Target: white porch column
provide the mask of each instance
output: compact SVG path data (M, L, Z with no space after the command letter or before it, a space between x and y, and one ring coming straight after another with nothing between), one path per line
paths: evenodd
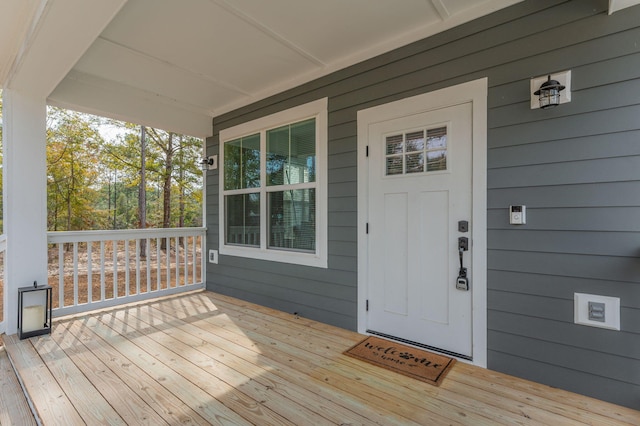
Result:
M3 176L3 210L4 232L7 237L7 249L4 262L5 269L4 273L5 321L7 335L16 334L17 328L18 287L31 285L35 280L40 284L47 284L47 196L46 173L46 100L29 97L10 89L3 90L3 151L4 155Z

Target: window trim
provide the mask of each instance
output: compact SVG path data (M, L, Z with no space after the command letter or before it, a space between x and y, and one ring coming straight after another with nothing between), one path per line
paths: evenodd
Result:
M219 131L219 208L219 250L221 255L225 255L324 268L328 268L328 142L328 97L317 100ZM316 118L316 179L315 183L316 195L316 248L315 253L292 251L268 247L267 224L268 219L267 204L267 194L275 189L266 185L266 131L283 125L290 124L310 118ZM260 174L261 184L259 188L247 188L248 192L260 192L261 201L260 208L260 247L248 247L226 244L225 233L225 196L227 192L238 192L233 190L224 191L224 143L256 133L260 133ZM310 184L299 184L308 188Z

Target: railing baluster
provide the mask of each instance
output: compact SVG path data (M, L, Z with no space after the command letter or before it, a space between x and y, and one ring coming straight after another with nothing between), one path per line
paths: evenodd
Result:
M152 289L151 280L150 258L150 239L146 238L145 256L146 260L146 267L147 281L146 279L147 287L147 292L151 293Z
M125 254L125 263L124 268L125 266L125 297L128 297L130 294L129 288L130 282L130 266L129 268L130 261L129 244L129 240L124 240Z
M78 305L78 243L74 241L73 246L73 283L74 305Z
M197 260L196 253L197 249L196 245L197 241L197 237L193 235L191 240L192 242L192 283L196 283L197 282L196 269L196 258Z
M183 273L184 279L184 285L188 285L190 283L188 279L189 275L188 270L188 254L189 240L187 236L181 238L183 243L183 261L184 269Z
M180 285L180 243L179 245L180 240L178 236L175 239L175 258L176 264L175 268L176 274L175 279L176 285L174 286L179 287Z
M166 237L165 241L166 247L166 267L167 285L166 289L171 288L171 256L170 252L171 250L170 246L171 242L171 238L170 237Z
M156 270L157 286L157 290L160 291L161 289L161 243L160 238L156 238Z
M137 237L136 240L136 294L140 294L140 241Z
M59 269L59 302L58 307L64 307L64 243L58 243Z
M92 248L94 242L90 241L86 243L87 245L87 303L93 303L92 286L92 274L93 276L92 267Z
M106 291L105 268L105 241L101 239L100 244L100 267L101 271L100 273L101 277L100 278L101 301L104 301L106 298Z
M116 299L118 298L118 284L117 280L118 276L117 247L117 241L113 240L112 239L113 261L113 298Z
M200 243L201 252L200 261L200 282L206 283L206 280L205 267L207 259L208 259L208 254L205 254L206 247L206 243L205 236L203 235L199 237Z

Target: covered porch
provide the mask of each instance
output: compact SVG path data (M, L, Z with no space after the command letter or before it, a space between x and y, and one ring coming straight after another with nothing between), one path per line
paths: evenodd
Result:
M363 338L359 334L207 291L198 291L60 319L55 322L52 335L20 341L14 336L4 337L4 345L37 416L43 424L219 424L302 425L307 424L362 425L426 425L455 424L478 425L584 425L637 425L637 411L458 362L439 388L344 356L342 352ZM29 424L32 420L24 404L3 408L0 401L0 409L16 424ZM8 385L3 378L3 394Z
M4 280L0 290L0 332L12 364L27 396L16 411L1 406L0 415L20 416L32 410L43 424L149 423L155 424L638 424L638 411L503 374L498 370L638 408L638 340L637 223L637 148L638 20L623 11L639 1L475 0L382 1L374 8L359 2L281 2L275 9L259 1L51 0L4 1L0 6L0 86L3 90L3 234L0 243ZM341 354L363 336L325 322L354 330L365 324L357 315L368 311L369 301L358 287L359 241L364 241L365 221L358 218L358 159L369 153L357 145L357 115L362 109L471 80L488 77L488 165L477 169L483 181L489 176L489 193L478 197L489 248L479 251L489 264L478 269L474 284L486 279L491 285L473 294L480 302L473 328L483 335L475 366L459 361L439 389L366 365ZM326 134L326 217L319 221L328 268L237 256L219 251L224 242L221 195L222 173L212 167L205 173L205 225L186 236L180 230L54 235L47 232L46 107L53 105L207 138L203 156L224 163L220 132L324 97L328 99ZM18 287L48 282L52 252L59 262L52 336L17 341ZM542 115L529 109L529 77L575 68L574 103ZM617 330L588 329L574 322L573 296L580 292L622 299L622 327ZM539 221L517 229L504 222L506 206L527 203ZM156 264L144 263L133 257L144 239ZM205 288L284 309L288 314L209 292ZM79 246L92 250L97 262L83 265L76 254ZM158 250L162 238L169 242L167 255ZM322 35L309 30L310 21L322 29ZM293 316L294 310L324 323ZM181 238L189 238L187 249L177 248ZM16 383L3 382L3 391Z

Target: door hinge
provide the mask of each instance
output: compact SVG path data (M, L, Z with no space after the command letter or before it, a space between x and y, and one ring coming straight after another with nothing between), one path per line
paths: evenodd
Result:
M369 232L369 223L366 223L366 234L370 233Z
M366 157L369 157L369 146L366 146Z
M369 311L369 301L367 298L366 303L366 311Z

